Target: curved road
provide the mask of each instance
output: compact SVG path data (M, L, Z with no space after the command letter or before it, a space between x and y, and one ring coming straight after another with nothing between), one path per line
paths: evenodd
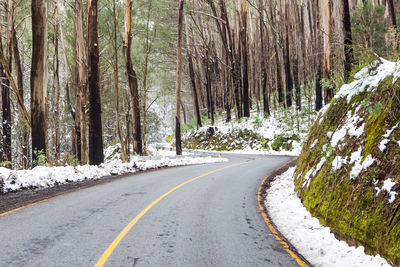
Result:
M50 200L0 217L0 266L92 266L103 260L106 266L298 266L296 262L285 250L271 233L260 212L257 201L257 192L262 179L271 171L287 162L290 158L284 157L250 156L242 155L225 155L231 160L226 163L221 163L164 169L138 174L57 197ZM123 237L115 248L109 248L110 255L101 257L121 232L137 215L142 216ZM196 177L198 178L178 188L161 199L145 213L142 212L146 207L168 191Z

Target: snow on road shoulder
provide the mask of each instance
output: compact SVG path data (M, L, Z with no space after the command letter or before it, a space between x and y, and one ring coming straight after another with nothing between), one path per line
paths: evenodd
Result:
M227 162L229 159L218 157L195 157L184 156L172 158L164 157L154 159L141 159L128 163L124 163L117 159L110 161L99 166L92 166L88 165L73 167L74 166L58 167L46 167L40 166L36 167L31 170L9 170L0 166L0 193L5 193L28 188L42 188L51 187L58 184L62 184L90 179L99 179L106 176L114 175L118 175L126 173L133 173L150 169L155 169L163 167L172 167L189 165L210 163Z
M316 266L390 266L387 261L378 255L374 257L369 255L366 255L362 246L356 248L348 245L346 242L337 240L328 227L321 226L317 218L315 218L307 211L294 191L294 174L295 168L293 167L273 181L267 192L265 203L269 214L279 230L297 249L310 263Z

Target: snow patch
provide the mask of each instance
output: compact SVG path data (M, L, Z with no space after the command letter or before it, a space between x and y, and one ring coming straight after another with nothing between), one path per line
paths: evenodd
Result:
M356 179L363 170L367 170L376 160L370 155L369 155L365 158L363 162L361 162L362 160L362 149L363 149L360 145L359 149L351 154L351 158L349 164L353 164L354 162L354 165L350 173L350 178L354 180L355 179Z
M123 174L124 173L133 173L139 171L164 167L185 166L185 165L211 163L222 162L227 162L227 159L218 157L194 157L182 156L184 157L169 158L165 157L157 159L140 159L136 161L128 163L124 163L118 159L107 162L98 166L88 165L73 167L74 166L58 167L48 167L40 166L36 167L31 170L19 170L15 171L0 167L0 180L3 183L0 189L4 193L21 190L27 188L42 188L51 187L58 184L64 184L70 182L81 181L87 179L98 179L106 176Z
M388 139L383 139L380 143L379 148L381 152L384 152L386 149L386 145L391 141Z
M271 183L271 187L268 189L265 204L269 214L279 230L296 248L312 265L318 266L390 266L387 261L378 255L372 256L365 254L363 246L357 248L349 245L343 241L337 240L328 227L322 226L317 219L313 217L302 204L294 190L294 181L293 179L295 168L291 168L280 176L276 177L275 181Z
M400 77L400 66L394 62L390 62L382 58L378 60L363 69L354 76L356 80L349 84L343 85L339 91L335 96L335 98L346 98L348 103L351 101L352 97L362 92L366 91L370 92L377 88L382 80L391 75L396 79L396 78Z

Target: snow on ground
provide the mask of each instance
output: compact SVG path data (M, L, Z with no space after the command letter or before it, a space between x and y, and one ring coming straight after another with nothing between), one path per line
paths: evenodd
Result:
M170 167L209 163L224 162L229 160L219 157L211 157L191 156L187 155L181 156L171 156L175 152L169 151L167 152L160 152L164 156L152 157L133 157L130 163L124 163L116 157L98 166L94 166L86 165L82 166L48 167L40 166L36 167L31 170L11 170L0 167L0 193L4 193L29 188L43 188L61 184L89 179L99 179L105 176L122 174L127 173L133 173L150 169L154 169L164 167Z
M359 72L355 76L356 80L349 84L343 85L340 90L335 96L335 98L347 98L347 102L351 101L352 97L363 91L373 91L379 86L380 82L391 75L393 75L393 83L400 77L400 62L391 62L381 58L380 61L376 61L370 65L364 68Z
M279 151L263 148L261 142L259 148L251 148L250 145L246 146L242 149L238 150L223 151L223 153L251 154L274 155L280 155L297 156L301 153L302 145L308 134L309 127L314 121L317 116L317 113L310 114L311 121L308 123L308 115L296 115L297 117L289 115L287 114L296 114L296 110L294 106L285 111L279 110L275 111L271 111L271 116L265 118L263 114L259 114L254 111L251 114L250 118L243 118L239 121L233 120L227 123L224 118L217 120L214 126L208 125L201 127L197 130L189 131L183 135L183 139L189 138L191 134L199 135L208 131L209 127L213 127L221 135L223 135L240 131L250 130L259 136L269 141L269 145L271 145L275 138L280 135L289 136L298 135L301 141L291 140L291 151L283 149ZM233 143L241 141L239 140L233 140ZM198 151L207 151L205 150L195 150ZM305 107L308 103L304 103Z
M265 202L269 214L279 230L297 249L310 263L316 266L360 266L364 267L383 266L390 266L387 261L378 255L374 257L369 255L366 255L362 246L358 247L349 246L346 242L337 240L328 227L321 226L319 221L310 214L302 204L294 191L294 174L295 168L293 167L283 174L277 177L268 190ZM387 181L387 186L381 189L390 192L392 185L391 181Z

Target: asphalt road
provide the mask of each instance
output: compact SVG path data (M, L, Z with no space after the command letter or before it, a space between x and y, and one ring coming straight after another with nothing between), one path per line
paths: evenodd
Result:
M287 162L291 158L283 157L274 157L233 155L228 157L231 162L164 169L138 174L108 183L62 195L45 202L0 217L0 266L93 266L102 258L105 262L105 266L298 266L295 261L275 239L261 216L257 201L257 192L263 178L271 171ZM186 184L167 195L148 210L142 216L124 236L108 257L102 257L103 253L113 242L123 229L149 205L165 193L187 181L215 170L238 163L243 163L206 175Z

